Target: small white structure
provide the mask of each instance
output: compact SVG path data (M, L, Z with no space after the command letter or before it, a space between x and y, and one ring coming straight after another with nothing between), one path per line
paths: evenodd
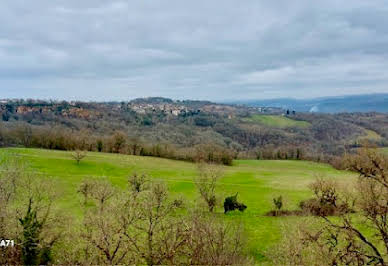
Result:
M176 110L172 110L172 114L175 116L178 116L180 112L180 110L174 109Z

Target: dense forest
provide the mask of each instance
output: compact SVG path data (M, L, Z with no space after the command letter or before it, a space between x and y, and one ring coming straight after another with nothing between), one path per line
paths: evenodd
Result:
M164 157L192 161L205 161L230 164L234 158L281 159L309 159L317 161L330 161L336 156L340 156L365 142L382 147L388 145L388 115L380 113L345 113L335 114L299 113L294 111L268 107L250 107L239 105L218 104L204 101L175 101L164 98L147 98L124 102L80 102L25 100L4 100L0 102L1 117L0 130L0 146L19 146L66 150L82 150Z

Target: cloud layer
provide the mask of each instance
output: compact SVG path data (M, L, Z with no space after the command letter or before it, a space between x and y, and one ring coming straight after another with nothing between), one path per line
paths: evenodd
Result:
M219 100L285 97L303 98L321 96L378 92L388 92L388 6L384 0L320 1L265 1L249 0L238 2L229 0L197 1L164 0L126 1L67 0L33 1L4 0L0 12L0 98L35 98L101 100L124 100L147 96L162 96L180 99L202 99Z

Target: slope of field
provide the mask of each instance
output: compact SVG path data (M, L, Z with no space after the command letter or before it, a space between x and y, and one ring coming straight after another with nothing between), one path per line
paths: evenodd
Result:
M243 120L251 122L256 122L262 124L272 127L284 128L291 127L300 127L304 128L309 126L311 124L305 121L300 121L294 120L284 116L276 115L254 115L252 116Z
M309 198L312 194L306 186L317 177L331 178L343 182L348 182L355 176L348 172L338 171L327 165L302 161L277 161L237 160L232 167L224 167L225 176L219 181L218 193L224 197L239 192L239 200L249 206L244 213L234 212L224 216L221 205L217 210L217 215L223 219L243 223L248 234L248 243L247 252L258 260L266 259L262 255L280 238L281 224L289 223L302 218L298 217L266 217L265 213L272 209L272 199L276 196L282 195L285 200L285 209L296 209L300 200ZM198 198L193 181L197 173L196 165L191 163L158 158L100 153L88 153L87 157L78 165L71 157L71 152L34 149L0 149L0 156L17 156L23 160L31 171L39 172L52 179L61 196L56 203L59 207L73 215L76 220L81 218L80 201L77 189L81 181L86 177L92 177L106 178L118 187L126 187L127 177L134 172L148 174L154 179L163 180L168 186L172 197L181 196L188 201L188 206L192 205Z
M365 135L364 136L360 136L358 139L358 141L366 140L377 141L381 140L382 138L379 134L374 131L366 129L364 129L365 133Z
M348 144L360 144L362 145L365 141L376 142L381 141L383 140L382 136L377 133L377 132L367 129L363 128L363 135L361 135L349 140Z

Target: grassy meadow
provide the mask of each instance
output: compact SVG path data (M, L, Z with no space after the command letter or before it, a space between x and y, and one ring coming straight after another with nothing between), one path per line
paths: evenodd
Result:
M224 176L219 182L218 193L222 198L239 192L239 201L249 206L243 214L237 211L223 215L222 202L217 210L218 217L234 222L242 222L247 232L248 238L247 252L258 261L265 260L264 253L280 239L282 224L303 218L297 217L268 217L264 215L273 208L272 198L282 195L284 199L284 208L289 209L296 209L300 201L308 198L312 195L308 188L308 184L318 177L331 178L346 183L353 179L354 174L343 171L338 171L327 165L304 161L236 160L232 166L224 166ZM0 149L0 156L17 156L23 161L31 171L35 171L53 180L53 183L60 192L56 205L73 216L75 221L81 220L80 197L77 193L78 185L87 177L105 178L118 187L125 187L127 183L127 177L133 173L144 173L155 179L163 180L168 186L171 196L182 196L187 202L188 206L193 206L199 197L193 181L198 172L195 164L186 162L150 157L145 157L91 152L78 164L72 159L70 152L36 149L14 148Z
M361 142L366 140L369 141L381 141L382 139L382 138L379 134L374 131L366 129L364 129L365 135L363 136L359 136L356 140L356 142Z
M386 148L380 148L379 150L385 154L388 155L388 147L384 147Z
M284 116L276 115L262 115L256 114L258 115L253 115L249 118L245 118L245 121L254 122L268 126L273 127L283 128L292 127L300 127L305 128L311 125L309 124L311 123L304 121L298 121Z

